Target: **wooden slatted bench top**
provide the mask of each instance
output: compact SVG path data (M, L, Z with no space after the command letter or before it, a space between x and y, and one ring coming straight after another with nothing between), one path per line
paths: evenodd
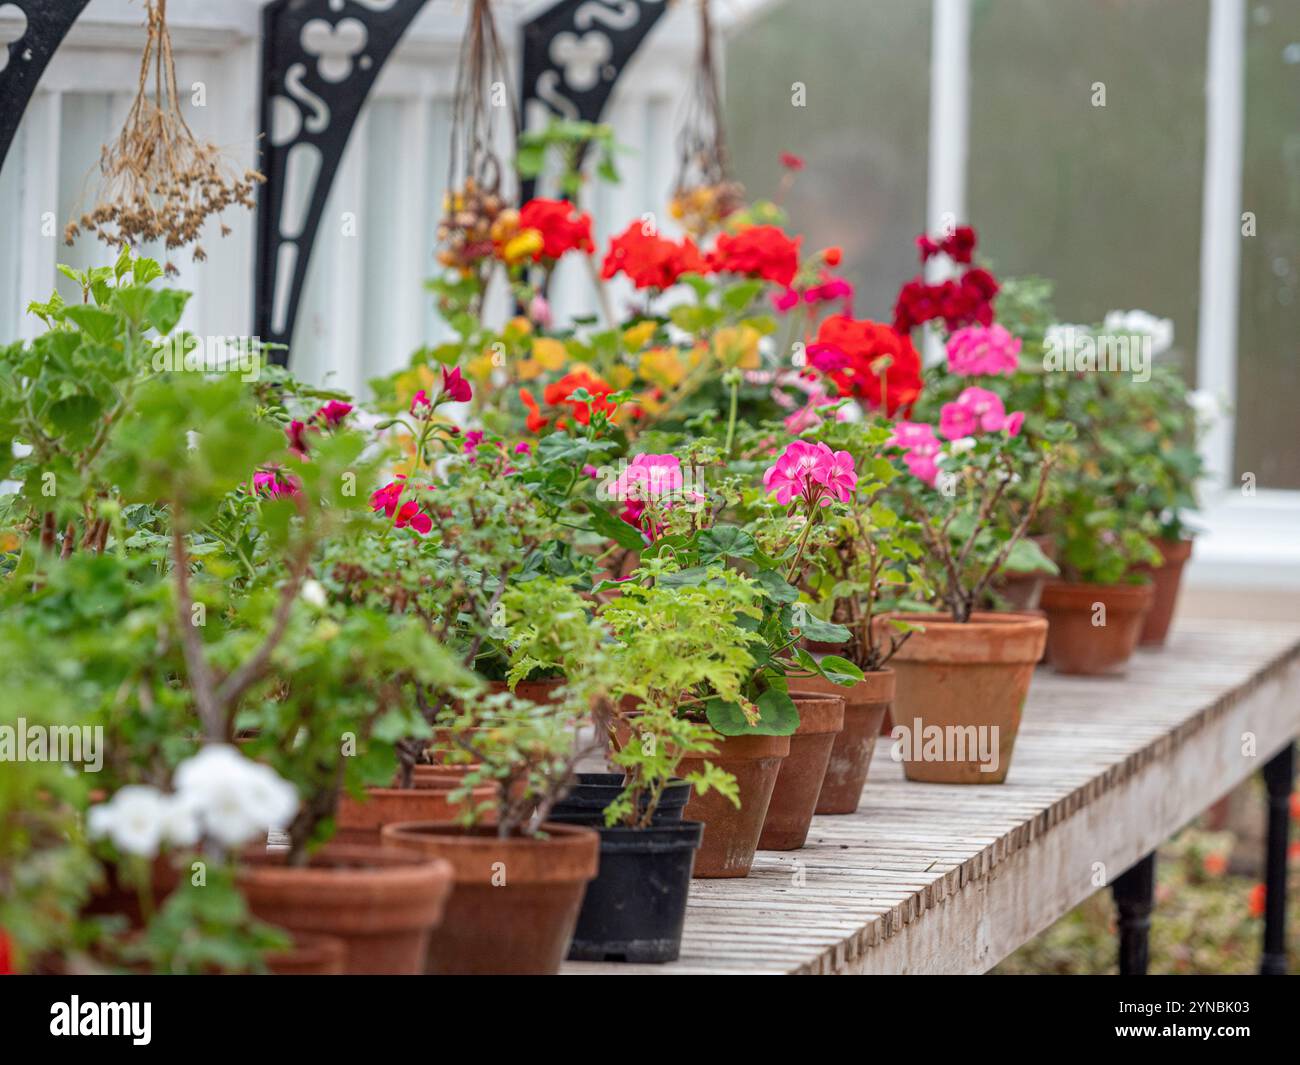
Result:
M783 853L759 851L749 879L692 881L680 961L668 964L566 963L566 974L877 973L984 972L1129 867L1253 772L1300 731L1300 625L1189 621L1177 626L1164 650L1137 652L1124 678L1065 678L1044 667L1037 670L1007 780L1000 786L953 786L910 783L890 756L891 740L880 740L859 810L853 815L816 817L804 850Z

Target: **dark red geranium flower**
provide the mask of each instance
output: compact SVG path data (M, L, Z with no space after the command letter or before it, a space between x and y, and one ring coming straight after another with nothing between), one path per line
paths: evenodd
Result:
M685 273L708 273L708 264L693 241L688 236L679 243L662 237L639 220L631 223L625 231L611 240L609 251L604 260L601 275L606 280L621 272L626 274L637 288L669 288Z
M591 253L594 249L591 234L592 220L589 214L578 211L569 201L535 198L522 205L519 214L519 229L533 229L542 234L543 246L534 256L535 260L543 258L556 260L572 249Z
M775 225L758 225L748 227L735 234L721 234L709 258L710 265L715 271L736 273L765 279L789 287L798 269L800 237L790 238Z
M922 387L920 359L909 337L885 324L853 319L845 315L834 315L822 322L815 343L810 348L814 364L826 366L825 372L842 394L855 396L875 409L883 409L890 417L900 410L908 411L919 395Z

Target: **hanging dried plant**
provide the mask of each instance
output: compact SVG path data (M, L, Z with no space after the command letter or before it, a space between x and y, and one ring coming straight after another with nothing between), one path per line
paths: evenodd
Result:
M693 237L701 238L720 225L726 218L744 205L745 187L730 178L725 141L721 98L714 57L709 0L699 0L701 41L693 83L678 136L679 163L669 211Z
M452 115L449 173L443 209L444 214L438 230L439 262L468 274L479 272L492 256L495 245L504 243L518 227L518 211L509 205L501 187L503 171L496 149L499 114L503 111L517 140L518 116L510 89L510 76L489 0L473 0L466 35L460 53Z
M117 141L102 147L100 162L101 179L97 207L65 226L65 240L70 246L81 231L93 232L103 242L116 247L163 240L168 252L193 243L193 260L202 261L207 257L197 241L205 221L232 205L254 208L253 189L266 178L252 169L239 174L215 145L198 141L182 115L171 42L166 23L166 0L147 0L147 38L141 64L137 94ZM227 236L231 230L222 222L220 235ZM174 265L167 263L168 273L176 273Z

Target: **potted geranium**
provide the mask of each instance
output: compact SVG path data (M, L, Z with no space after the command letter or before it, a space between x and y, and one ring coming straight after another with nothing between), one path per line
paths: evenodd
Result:
M574 780L578 763L602 747L585 729L593 690L582 682L557 687L548 701L537 703L506 691L462 694L449 727L452 741L468 754L474 765L464 778L460 795L467 795L479 784L491 784L493 797L483 802L465 802L457 822L407 822L384 825L381 835L385 848L451 864L455 887L443 926L428 942L426 973L554 974L567 953L586 885L597 874L600 839L593 829L550 822L548 814Z
M987 588L1001 571L1036 516L1057 453L1051 444L1032 442L1022 433L1023 413L1007 413L998 394L971 385L941 411L939 432L930 423L898 422L888 443L898 448L910 475L897 480L891 492L896 508L918 523L927 549L918 560L935 601L945 614L904 614L901 619L923 625L893 655L897 684L894 707L895 735L908 779L950 783L1000 783L1005 778L1031 677L1047 636L1047 622L1039 615L986 612L977 609ZM1014 524L1002 519L1013 486L1027 484L1030 497Z
M803 570L796 579L813 600L812 610L828 616L805 618L801 624L809 651L834 650L862 670L863 680L847 689L815 676L798 681L801 689L844 696L846 707L844 729L837 734L816 808L817 814L846 814L857 810L879 734L888 727L888 713L894 695L895 673L888 663L919 626L893 616L886 628L875 623L877 618L926 596L923 572L917 563L924 550L917 524L889 508L884 492L900 473L884 452L891 433L887 423L824 421L805 435L852 455L859 477L849 497L826 523L824 541L806 553ZM809 633L820 633L825 620L845 627L850 637L841 644L807 638Z

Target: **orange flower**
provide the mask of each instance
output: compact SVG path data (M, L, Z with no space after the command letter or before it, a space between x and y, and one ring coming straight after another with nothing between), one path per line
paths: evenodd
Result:
M1216 852L1211 852L1205 856L1202 863L1204 872L1209 876L1216 877L1222 876L1226 871L1228 863L1226 857L1222 853Z
M1258 883L1251 890L1248 901L1249 912L1251 917L1258 918L1264 916L1267 890L1265 883Z
M842 249L838 246L830 246L823 251L823 259L826 265L832 267L838 266L842 260Z
M589 425L593 411L599 411L611 417L617 406L606 401L605 397L614 390L607 382L583 369L578 369L546 387L543 393L543 401L550 407L569 406L576 421L582 425ZM592 397L591 401L569 400L570 395L580 389L585 389Z
M898 333L888 325L864 320L856 320L845 315L833 315L822 321L815 343L809 348L810 364L832 379L842 394L856 396L877 409L884 405L890 418L900 409L906 413L919 395L922 387L920 358L908 336Z
M538 432L549 424L549 419L541 416L536 399L525 389L520 389L519 395L521 400L530 411L526 419L526 427L531 432Z

